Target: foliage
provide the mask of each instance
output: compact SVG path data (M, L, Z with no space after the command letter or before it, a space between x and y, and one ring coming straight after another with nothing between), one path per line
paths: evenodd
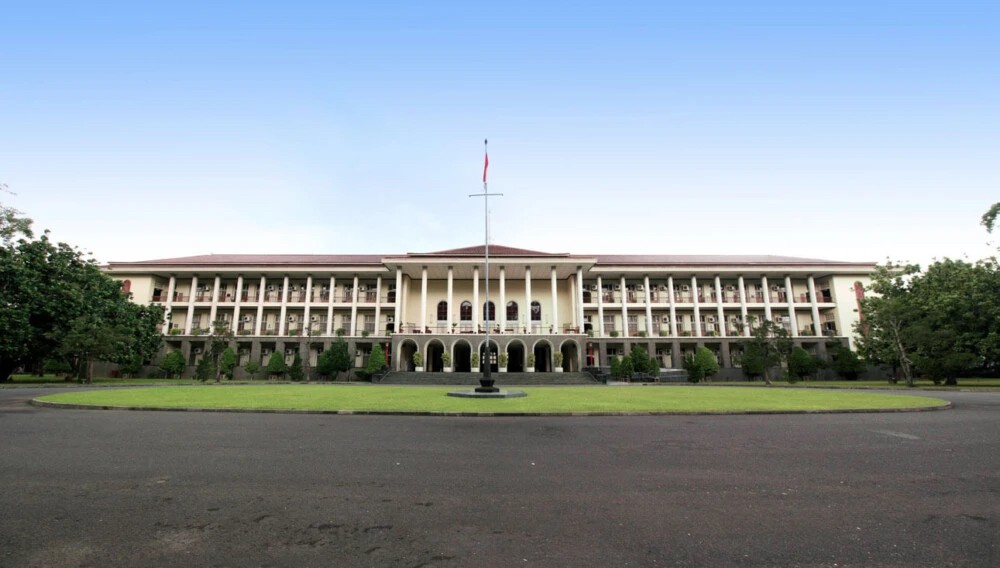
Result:
M527 365L530 369L535 367L536 359L534 353L529 353L527 357Z
M866 370L866 364L858 355L858 354L839 341L832 341L827 344L827 350L830 361L830 368L834 371L842 378L846 380L857 380L861 374Z
M255 378L257 373L261 371L261 365L256 361L252 360L248 361L244 368L247 374L249 375L251 380Z
M753 380L764 376L767 368L766 353L766 349L757 340L750 340L745 344L742 357L740 363L743 374L749 379Z
M372 349L365 368L366 373L370 376L383 370L386 366L386 360L384 352L380 345L375 344Z
M791 383L811 377L818 371L821 365L820 361L803 348L799 346L795 346L790 353L788 360L788 370L787 379Z
M180 378L186 366L186 362L182 353L177 349L166 354L163 358L160 364L160 370L163 371L168 378Z
M763 362L763 377L766 384L771 384L770 371L785 364L794 344L786 329L772 321L764 320L759 325L755 325L754 318L750 317L750 324L753 330L752 337L747 346L753 355L759 354Z
M562 352L555 352L553 355L554 367L561 367L563 364L564 356Z
M13 208L0 205L0 243L6 246L11 244L18 235L28 239L33 238L33 233L31 228L32 220L25 217L21 217L21 212ZM7 188L6 184L0 184L0 192L11 193Z
M237 361L237 357L235 351L230 347L226 347L220 356L219 369L220 375L224 377L228 380L232 380Z
M280 378L286 373L287 367L282 353L274 350L270 356L265 367L266 372L271 379L276 375Z
M44 360L43 372L47 374L67 374L72 372L72 366L63 359L55 358Z
M683 363L683 368L688 372L688 379L690 382L697 383L708 379L717 373L720 369L716 355L707 347L701 346L693 353L688 353L685 357Z
M335 378L339 373L348 371L351 367L351 363L346 342L341 339L338 339L333 342L330 349L323 351L316 364L317 372L324 378Z
M127 378L132 378L139 374L142 368L143 362L142 358L138 355L134 355L131 360L119 363L118 370L122 377Z
M442 362L444 367L452 367L452 358L450 353L446 349L442 354Z
M478 370L480 366L480 357L479 353L473 353L471 357L471 363L470 361L472 371Z
M993 204L981 218L981 223L987 230L987 232L992 233L994 228L997 217L1000 215L1000 202Z
M303 362L298 350L296 350L292 363L288 370L289 379L296 382L302 381L304 377Z
M216 368L209 354L207 354L201 358L196 366L195 373L195 378L203 382L214 377L216 374Z
M211 356L213 367L216 371L215 380L219 381L223 373L220 361L223 352L228 349L230 343L234 337L230 324L226 321L221 319L212 322L211 337L208 342L209 350L208 356Z
M423 357L421 352L417 351L412 354L412 360L415 367L423 367Z
M501 351L498 355L498 366L502 368L507 368L509 361L509 354L505 351Z

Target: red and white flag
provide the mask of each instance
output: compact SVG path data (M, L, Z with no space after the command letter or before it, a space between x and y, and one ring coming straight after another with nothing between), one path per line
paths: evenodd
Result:
M488 153L485 149L487 142L488 141L484 140L484 153L485 158L484 165L483 179L483 183L487 183L487 173L489 162L488 157Z

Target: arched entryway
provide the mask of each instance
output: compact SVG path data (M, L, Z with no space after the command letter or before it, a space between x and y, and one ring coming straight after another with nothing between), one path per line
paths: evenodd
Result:
M427 348L427 354L425 366L427 371L434 372L443 372L444 365L442 356L444 352L444 346L439 340L434 340L429 342Z
M465 341L458 341L454 346L454 351L453 358L454 368L456 372L471 372L471 345Z
M490 340L489 349L489 355L487 358L485 344L480 344L480 356L481 366L480 371L485 369L485 366L489 361L491 372L498 372L498 346L496 342ZM478 369L474 369L475 372Z
M565 372L576 372L580 370L579 365L579 348L576 342L571 340L568 340L561 345L560 350L563 356L563 362L562 366Z
M535 370L538 372L552 372L551 361L552 346L546 341L538 341L533 348L533 353L535 357Z
M417 349L415 342L407 340L401 343L399 347L399 353L397 370L402 371L414 371L414 366L412 360L413 354L416 353Z
M525 346L519 341L512 341L507 345L508 361L507 368L509 372L524 372L525 366Z

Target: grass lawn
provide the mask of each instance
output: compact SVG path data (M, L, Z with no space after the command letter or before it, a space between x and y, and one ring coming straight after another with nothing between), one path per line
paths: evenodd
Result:
M903 381L893 385L886 380L866 380L850 381L840 380L838 381L803 381L790 385L784 381L775 381L774 386L788 386L812 388L846 388L871 389L911 390ZM915 381L914 389L940 390L944 391L955 390L1000 390L1000 378L959 378L957 386L936 385L929 379L919 379ZM713 384L726 385L737 384L747 386L762 386L761 382L742 381L738 383L715 383Z
M261 409L330 411L482 413L614 413L637 412L677 413L700 412L722 413L929 408L946 405L946 401L934 398L880 393L865 393L830 390L687 386L669 387L525 387L528 397L514 399L466 399L445 396L453 388L355 385L261 385L205 386L101 390L61 393L39 397L41 401L116 407L195 408L204 409Z

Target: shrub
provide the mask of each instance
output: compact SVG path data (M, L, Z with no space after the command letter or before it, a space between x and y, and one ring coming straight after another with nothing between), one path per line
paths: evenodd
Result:
M284 375L287 370L287 366L281 353L274 351L270 356L265 369L270 379L276 374L279 378Z
M849 348L838 341L834 341L827 344L828 352L830 356L830 368L834 371L842 378L846 380L857 380L860 374L866 370L866 364L857 354Z
M563 361L564 357L562 352L557 352L553 354L553 356L554 366L558 368L562 366L563 365Z
M201 358L196 367L195 374L196 379L204 382L215 376L215 366L211 358L207 354Z
M819 369L819 362L810 353L800 346L796 346L792 350L789 356L788 362L787 377L788 382L793 383L801 379L805 379L813 375Z
M249 374L251 381L255 378L257 373L262 369L259 363L255 361L250 361L244 367L245 371Z
M220 357L220 373L228 380L232 380L237 361L236 353L228 346L222 353Z
M303 381L304 376L303 363L300 355L297 350L294 356L292 365L288 369L288 373L290 380L297 382Z
M423 358L421 353L418 351L412 355L412 360L415 367L423 367Z
M472 371L478 370L480 366L480 357L479 353L474 353L471 357L471 365Z
M506 368L509 362L509 354L505 351L503 351L498 354L498 363L499 367Z
M536 359L534 353L530 353L527 357L527 365L530 369L535 367Z
M711 350L703 346L697 349L695 353L690 353L684 358L683 367L688 373L688 380L693 383L697 383L708 379L719 371L719 365L715 355Z
M451 354L447 351L442 352L442 362L444 367L452 367L452 359Z
M186 366L184 358L180 351L175 350L165 355L160 364L160 370L169 378L179 378L183 372Z
M383 370L386 366L386 361L384 353L380 345L376 344L373 347L368 359L365 369L365 373L369 380L375 374Z

